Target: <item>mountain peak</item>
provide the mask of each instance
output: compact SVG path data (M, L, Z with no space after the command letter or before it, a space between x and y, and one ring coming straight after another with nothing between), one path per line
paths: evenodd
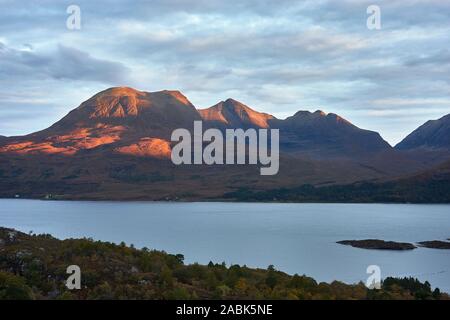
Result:
M268 120L275 118L268 114L258 112L238 101L231 98L224 100L209 108L198 110L203 120L207 121L211 121L217 124L224 126L240 128L241 127L245 128L252 127L266 128L269 127Z
M130 87L122 86L124 87L111 87L99 92L93 96L92 95L91 99L96 98L107 96L127 96L134 95L143 94L144 92L138 90Z
M154 92L141 91L128 87L112 87L100 92L81 104L81 105L70 113L77 113L79 117L92 119L99 118L124 118L135 117L152 112L169 108L176 108L188 107L195 111L195 109L188 99L179 91L173 90L165 90Z
M326 117L327 115L328 114L321 110L316 110L315 112L311 112L306 110L299 110L292 116L287 118L294 118L309 119L313 119L317 118Z
M324 111L320 110L316 110L313 114L321 116L326 116L327 115Z
M293 116L287 118L286 120L295 121L299 121L303 123L306 121L306 122L313 121L328 121L337 123L341 123L353 126L353 124L347 120L340 116L334 113L327 113L321 110L317 110L313 112L301 110L296 112Z
M243 105L245 105L239 101L232 98L228 98L224 101L221 101L228 104Z
M313 112L301 110L284 120L278 120L271 122L271 127L278 127L283 132L283 136L280 136L280 143L288 150L299 153L304 152L314 156L323 157L340 156L344 157L348 154L357 155L365 155L380 151L385 151L391 148L388 143L384 141L378 133L361 129L357 127L338 115L333 113L326 113L321 110Z
M160 92L168 95L174 98L180 102L187 105L192 105L188 98L178 90L162 90L164 91L160 91Z
M185 95L184 95L178 90L163 90L154 92L150 92L142 91L129 87L124 86L122 87L112 87L102 91L96 94L87 101L94 99L98 99L108 97L134 97L157 96L165 96L170 97L184 104L188 105L192 105Z
M62 119L49 128L38 134L45 134L69 136L81 128L87 132L99 132L101 127L102 134L108 135L111 128L120 128L121 135L141 136L152 133L157 137L167 137L174 128L184 127L191 128L193 121L201 119L196 109L181 92L173 90L165 90L154 92L141 91L128 87L113 87L100 92L85 101L77 108L73 110Z

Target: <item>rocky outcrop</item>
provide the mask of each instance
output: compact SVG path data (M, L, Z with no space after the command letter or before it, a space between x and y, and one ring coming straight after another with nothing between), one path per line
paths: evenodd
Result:
M410 243L397 242L391 241L387 241L376 239L366 239L364 240L348 240L338 241L337 243L345 245L349 245L353 247L360 248L368 249L387 250L411 250L417 247Z
M450 249L450 242L444 241L435 240L431 241L426 241L418 242L419 245L423 247L429 248L440 249Z

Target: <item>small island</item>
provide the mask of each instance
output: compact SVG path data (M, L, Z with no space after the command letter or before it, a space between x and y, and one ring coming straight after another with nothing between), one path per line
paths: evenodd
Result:
M346 240L338 241L337 244L349 245L353 247L367 249L390 250L411 250L417 248L417 247L410 243L406 243L390 241L386 241L377 239L367 239L363 240Z
M423 247L429 248L440 249L450 249L450 242L435 240L431 241L428 241L418 242L419 245Z

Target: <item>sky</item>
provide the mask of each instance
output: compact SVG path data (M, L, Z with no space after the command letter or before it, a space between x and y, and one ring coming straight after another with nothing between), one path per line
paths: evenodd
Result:
M289 0L253 0L229 1L223 0L77 1L56 1L0 0L0 135L22 135L46 128L96 93L112 86L129 86L144 91L181 90L198 109L208 107L228 98L234 98L255 109L284 118L300 110L321 110L338 114L359 127L379 132L385 140L394 145L427 120L439 118L450 112L450 1L440 0L330 0L293 1ZM381 29L368 28L367 19L373 14L366 9L371 5L377 5L380 10ZM67 20L72 21L73 11L66 12L71 4L80 8L80 29L67 28Z

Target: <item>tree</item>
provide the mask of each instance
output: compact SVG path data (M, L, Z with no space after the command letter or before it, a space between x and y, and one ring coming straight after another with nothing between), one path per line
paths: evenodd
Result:
M273 265L268 266L268 270L265 282L267 286L268 286L272 289L275 287L278 281L276 273L276 271Z
M239 295L245 295L247 293L248 287L247 281L243 278L239 278L235 285L235 289Z
M24 279L7 272L0 272L0 300L30 300L34 298L31 288L26 285Z
M165 288L172 287L173 285L174 279L172 273L172 271L166 266L164 266L161 271L160 278L160 283L161 287Z
M177 260L181 265L182 263L183 265L184 261L185 258L183 254L176 254L175 256Z

